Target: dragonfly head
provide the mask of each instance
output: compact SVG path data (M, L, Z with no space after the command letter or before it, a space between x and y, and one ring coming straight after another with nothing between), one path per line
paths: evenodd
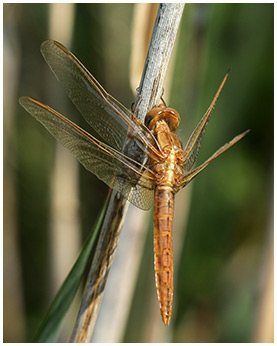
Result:
M153 129L158 121L164 120L168 125L170 129L170 131L174 131L178 128L180 120L180 118L179 113L175 110L171 108L167 108L165 105L161 104L157 106L153 106L153 107L147 114L145 118L145 125L151 130Z

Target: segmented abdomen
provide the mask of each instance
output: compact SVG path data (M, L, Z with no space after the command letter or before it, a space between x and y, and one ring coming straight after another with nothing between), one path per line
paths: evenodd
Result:
M163 321L168 326L171 316L173 293L173 258L172 235L172 226L174 207L174 194L171 187L167 186L157 186L155 190L154 221L154 259L155 275L158 298L160 305L160 309Z

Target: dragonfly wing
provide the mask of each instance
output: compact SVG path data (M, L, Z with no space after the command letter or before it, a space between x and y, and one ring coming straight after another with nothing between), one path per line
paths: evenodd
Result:
M153 191L154 187L150 171L139 163L125 156L116 150L98 140L65 117L51 108L35 100L28 97L21 97L19 101L22 106L33 116L46 127L47 130L73 154L86 169L93 173L110 187L119 192L133 204L142 209L149 209L153 203Z
M184 187L195 177L206 167L208 166L208 164L218 157L245 136L250 130L248 130L235 137L229 142L224 145L220 148L207 160L201 165L188 173L184 174L178 190Z
M72 101L73 103L93 129L110 145L121 152L128 132L129 137L134 137L143 143L143 150L145 151L151 137L151 133L146 133L137 123L132 120L132 113L105 91L98 81L94 78L81 62L68 50L61 44L53 40L47 40L41 44L41 51L46 61Z
M131 203L141 209L146 210L150 209L153 206L154 202L154 185L152 180L148 180L145 176L141 176L138 183L132 187L131 188L128 192L128 197L126 197ZM116 190L120 192L117 188Z
M217 91L215 96L208 109L200 121L191 135L186 145L184 150L185 152L185 161L184 166L183 166L185 171L190 171L190 170L195 162L196 159L200 149L202 141L204 137L205 130L213 110L216 102L223 87L228 77L229 71L225 76L220 86Z

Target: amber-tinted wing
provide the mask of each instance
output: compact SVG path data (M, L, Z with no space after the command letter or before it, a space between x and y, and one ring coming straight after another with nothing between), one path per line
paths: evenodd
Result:
M195 162L196 159L199 152L202 141L204 137L205 130L213 110L216 102L221 91L226 81L229 74L229 70L224 78L213 99L208 109L200 121L191 135L184 149L185 155L184 169L186 172L190 171L190 170Z
M90 125L102 138L108 144L121 152L128 132L129 138L137 138L136 145L144 152L149 153L153 152L159 154L153 144L154 139L150 131L144 129L132 120L133 114L104 90L104 89L79 60L68 50L61 44L52 40L47 40L41 44L41 51L46 61L76 107Z
M231 147L246 135L250 130L248 130L235 137L229 142L224 145L215 152L211 157L198 167L191 171L183 175L182 180L179 187L177 191L184 187L195 177L211 162Z
M28 97L21 97L19 101L22 106L33 116L46 127L49 132L67 148L71 151L71 152L87 170L97 175L98 178L103 181L109 186L119 192L132 203L136 206L145 210L150 208L153 203L153 190L154 188L151 171L139 163L127 157L115 149L103 143L51 108L35 100Z
M207 160L201 165L193 170L191 169L197 157L203 138L205 131L207 125L213 110L216 102L225 83L229 75L229 71L228 71L220 85L208 109L196 127L189 139L185 147L184 152L184 166L183 164L184 173L181 182L179 186L176 190L177 191L185 186L196 176L211 162L218 157L224 152L245 136L249 131L248 130L234 138L219 149Z

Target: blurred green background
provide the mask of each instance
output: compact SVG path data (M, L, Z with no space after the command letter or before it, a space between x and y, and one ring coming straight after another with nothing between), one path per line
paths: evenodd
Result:
M175 290L172 322L164 341L185 342L273 342L273 120L274 40L273 36L274 10L273 4L187 4L185 8L177 40L171 71L171 88L166 100L169 105L179 111L182 121L179 136L184 143L209 105L226 71L231 67L231 73L217 104L207 130L197 162L201 163L222 145L241 132L251 129L249 134L196 178L189 190L190 204L176 207L176 219L183 217L182 208L188 211L185 240L180 245L180 258L175 273ZM108 92L129 108L134 100L129 80L129 71L133 18L137 4L73 4L68 13L64 3L58 22L60 26L70 25L71 39L67 42L56 36L50 22L52 11L50 4L4 4L4 342L31 341L61 282L52 276L56 261L53 255L53 228L60 205L53 208L51 201L54 193L53 178L57 172L57 162L64 160L61 149L56 150L55 140L18 105L18 96L28 95L41 100L88 129L82 118L70 103L39 52L40 43L49 38L58 39L70 48ZM71 238L69 234L64 245L65 251L73 253L61 277L65 277L103 204L108 190L105 185L79 165L71 162L61 175L62 188L60 194L65 196L61 203L69 203L68 209L61 217L67 218L73 209L80 223L77 228L81 230ZM158 342L154 332L150 333L151 319L146 310L149 299L149 290L155 290L153 282L152 225L150 224L142 262L127 325L122 342ZM75 182L75 189L70 198L66 197L71 188L68 179ZM71 24L65 24L71 15Z

